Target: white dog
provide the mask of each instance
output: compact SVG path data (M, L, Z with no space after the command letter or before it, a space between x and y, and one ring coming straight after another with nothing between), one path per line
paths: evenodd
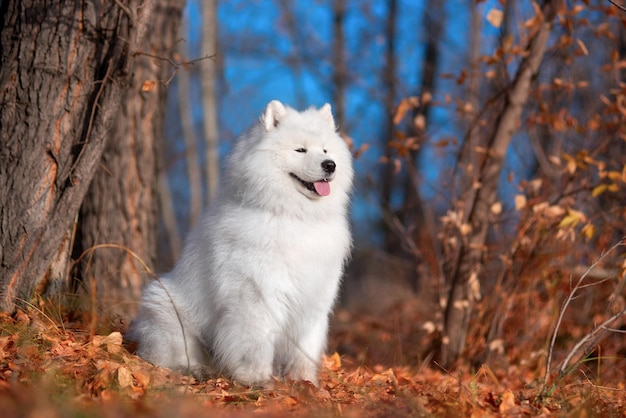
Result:
M299 112L273 101L268 104L260 122L239 139L227 162L224 182L218 196L188 238L181 259L171 273L147 286L130 335L138 342L138 354L152 363L171 368L188 370L197 375L222 372L244 384L261 384L276 376L318 383L318 367L327 339L328 321L351 245L348 210L353 174L351 154L345 142L338 136L329 104Z

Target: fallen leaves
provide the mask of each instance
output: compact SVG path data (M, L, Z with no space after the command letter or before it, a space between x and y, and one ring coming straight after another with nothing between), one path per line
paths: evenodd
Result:
M122 346L123 338L120 332L115 331L110 334L106 336L94 336L92 343L94 347L99 347L104 346L109 353L114 354L118 353L122 350Z
M561 403L537 400L536 393L524 388L519 368L511 368L509 375L497 374L484 365L477 374L463 372L449 374L435 368L390 367L377 364L371 367L363 364L354 367L354 361L335 352L322 359L319 388L307 382L276 381L266 388L252 388L239 385L225 378L212 379L202 382L180 373L153 366L128 352L120 332L90 337L88 332L66 330L61 327L32 327L38 313L20 312L12 316L0 313L0 409L4 416L65 415L83 415L108 417L155 416L196 416L200 415L225 416L253 413L265 416L282 416L286 414L301 416L350 416L367 417L390 416L546 416L560 411ZM607 401L618 396L601 392L609 411L623 409L624 405ZM353 328L371 333L367 326Z

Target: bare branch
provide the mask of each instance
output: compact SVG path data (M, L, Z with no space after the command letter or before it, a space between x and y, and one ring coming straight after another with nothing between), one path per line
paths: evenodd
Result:
M134 22L136 17L134 13L125 5L119 0L114 0L114 1L119 8L126 14L131 21L133 24Z
M562 362L559 368L559 372L560 376L564 375L572 358L580 351L588 352L590 347L593 347L596 343L604 334L613 331L607 327L626 313L626 309L623 310L612 316L595 328L577 343Z
M556 323L550 343L546 364L546 368L543 385L544 389L550 376L550 371L554 348L559 329L563 320L566 311L570 303L575 299L577 290L581 289L584 281L599 263L618 247L626 245L626 237L625 237L613 246L606 252L601 255L599 259L595 262L584 272L576 283L563 305ZM602 327L608 325L625 313L622 311L618 314L610 318L598 327L577 344L562 364L561 371L565 365L578 349L597 334Z
M626 334L626 330L611 328L610 328L606 326L601 325L602 328L609 332L619 333L622 334Z
M140 51L135 52L135 56L141 55L149 57L160 61L164 61L168 63L173 69L173 70L169 77L165 80L157 80L161 83L166 86L170 83L175 76L179 70L181 66L195 65L198 62L209 59L214 59L218 54L208 55L208 54L203 57L198 58L188 61L178 62L170 58L156 55Z
M609 0L609 2L621 10L621 11L626 12L626 8L623 4L619 4L615 1L613 0Z

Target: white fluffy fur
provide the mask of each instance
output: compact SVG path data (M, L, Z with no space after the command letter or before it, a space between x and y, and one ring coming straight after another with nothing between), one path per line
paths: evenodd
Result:
M337 134L329 105L298 112L275 101L268 104L260 122L240 138L228 160L220 193L188 238L181 258L172 272L147 286L130 335L138 342L138 354L155 364L171 368L224 373L242 383L260 385L276 375L318 383L317 370L327 339L328 319L351 246L351 239L347 213L353 175L351 155L345 143ZM331 193L324 197L307 189L293 174L308 183L326 178L330 181ZM332 175L322 169L321 163L329 159L337 165Z

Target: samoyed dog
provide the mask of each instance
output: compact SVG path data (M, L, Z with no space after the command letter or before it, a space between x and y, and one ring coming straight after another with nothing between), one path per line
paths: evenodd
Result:
M138 342L138 354L152 363L170 368L187 370L198 377L223 373L244 384L266 384L273 376L318 383L318 368L326 343L329 317L351 247L348 209L353 177L352 158L346 143L338 136L329 104L299 112L276 101L270 101L259 122L239 139L226 163L224 181L216 199L187 239L181 258L173 271L145 288L137 317L131 328L131 337Z

